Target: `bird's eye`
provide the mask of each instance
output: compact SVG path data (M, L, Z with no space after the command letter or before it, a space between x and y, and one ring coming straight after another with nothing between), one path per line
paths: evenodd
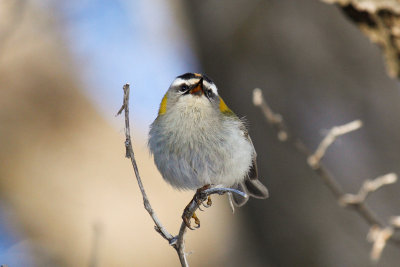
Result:
M184 92L186 92L188 89L189 91L189 89L188 85L184 84L180 86L179 91Z
M213 96L213 94L212 90L206 90L205 93L205 95L209 98Z

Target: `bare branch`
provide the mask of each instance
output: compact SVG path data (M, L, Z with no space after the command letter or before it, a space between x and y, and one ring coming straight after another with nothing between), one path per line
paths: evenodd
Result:
M344 206L349 205L360 204L358 203L364 202L369 194L377 190L383 186L385 185L389 185L395 183L397 180L397 175L393 173L390 173L385 175L378 177L373 180L367 180L365 181L357 194L347 194L343 195L341 199L339 199L339 203Z
M257 88L253 90L253 104L256 106L260 107L265 117L270 124L277 128L278 134L278 139L283 142L287 140L288 139L288 135L286 127L284 123L281 115L279 114L274 113L272 110L263 98L261 89Z
M130 134L129 113L129 98L130 88L129 84L125 84L123 87L124 94L123 103L117 114L118 116L125 110L125 132L126 140L125 138L126 157L131 159L131 161L135 174L143 199L144 206L155 224L155 230L175 248L179 257L180 262L182 266L189 266L187 259L187 253L184 252L185 244L184 238L187 230L186 223L182 222L178 236L172 236L163 226L158 218L149 201L142 182L135 158ZM191 201L185 210L190 218L199 207L210 195L217 194L222 195L226 193L233 193L241 195L243 198L248 196L244 193L235 189L229 188L213 187L196 193Z
M392 226L397 229L400 229L400 216L393 216L389 221Z
M198 193L196 193L191 201L187 207L187 216L190 218L199 207L200 203L204 202L208 197L213 194L217 194L222 195L226 193L234 193L242 196L243 198L248 196L244 193L235 189L229 188L211 188ZM179 233L177 237L175 237L176 243L174 243L176 249L180 258L182 266L184 266L182 262L186 262L187 265L184 249L185 247L184 238L187 231L186 223L182 222Z
M339 203L344 207L351 208L356 212L372 227L369 236L369 240L374 243L371 254L371 258L375 260L379 258L384 247L387 241L400 246L400 241L393 236L393 229L400 229L400 216L392 218L390 226L385 226L378 217L367 205L365 201L369 193L375 191L384 185L391 184L397 181L397 175L392 173L379 177L372 181L365 182L357 195L346 194L334 177L320 161L324 155L326 150L334 141L339 136L358 129L362 126L362 122L357 120L342 126L335 127L331 130L326 138L320 144L315 153L311 152L300 139L294 137L289 133L282 117L278 114L274 113L265 100L262 95L262 91L258 88L253 90L253 101L254 105L260 107L268 123L272 125L278 132L278 139L281 141L286 141L291 144L302 154L306 157L310 167L325 183L335 196ZM284 131L287 138L283 140L279 138L279 131Z
M170 241L173 237L163 226L151 206L146 193L142 182L140 176L139 172L135 158L130 135L129 114L129 95L130 87L128 83L123 86L124 93L123 104L121 108L118 112L117 115L121 114L124 109L125 113L125 134L126 138L125 143L126 153L126 157L131 159L131 161L139 187L143 197L143 201L145 209L147 210L156 225L156 229L166 240Z
M372 261L378 261L380 258L383 250L387 243L387 242L392 236L394 232L392 227L388 227L382 228L378 226L374 226L372 227L371 227L369 232L367 236L367 240L372 243L373 243L373 245L370 256Z
M341 126L336 126L332 128L323 140L319 145L315 152L315 153L308 157L308 164L313 168L318 168L320 161L323 157L328 147L340 136L356 130L362 127L362 123L359 119Z
M390 225L384 228L382 228L378 226L372 226L367 236L367 240L372 243L373 243L373 245L370 256L372 260L376 262L380 259L382 252L386 245L388 240L392 239L395 232L395 230L399 230L400 228L400 216L393 216L389 221Z

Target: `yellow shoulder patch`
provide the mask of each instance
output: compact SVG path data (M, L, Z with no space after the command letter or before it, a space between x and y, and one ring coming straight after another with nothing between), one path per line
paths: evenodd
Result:
M225 103L221 97L219 97L220 101L219 107L221 112L222 112L222 113L233 114L232 110L230 109L229 108Z
M161 102L159 110L158 115L161 115L165 114L165 113L167 109L167 93L166 93L163 98Z

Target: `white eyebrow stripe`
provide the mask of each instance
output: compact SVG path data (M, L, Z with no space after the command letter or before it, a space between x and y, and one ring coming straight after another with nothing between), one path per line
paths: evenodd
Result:
M171 85L171 87L180 86L184 84L191 85L193 85L199 82L199 78L194 78L186 80L187 79L178 78L176 79L175 79ZM218 95L218 91L216 85L213 83L208 82L207 80L203 80L203 84L207 87L211 89L214 94Z
M185 79L184 79L179 78L175 79L171 85L171 87L174 86L179 86L185 84L189 85L193 85L199 81L199 78Z
M194 78L190 79L185 81L187 81L189 85L193 85L199 82L200 79L198 78Z
M203 84L207 87L211 89L214 94L218 95L218 91L216 85L213 83L209 83L208 81L204 80L203 79Z
M182 78L178 78L176 79L175 79L171 85L171 87L175 86L179 86L187 82L185 81L187 80L180 79Z

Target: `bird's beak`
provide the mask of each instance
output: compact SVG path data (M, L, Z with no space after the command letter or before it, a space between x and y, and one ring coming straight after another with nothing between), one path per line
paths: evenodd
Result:
M204 94L203 87L203 78L201 78L199 82L195 85L195 87L190 90L190 94L200 96Z

